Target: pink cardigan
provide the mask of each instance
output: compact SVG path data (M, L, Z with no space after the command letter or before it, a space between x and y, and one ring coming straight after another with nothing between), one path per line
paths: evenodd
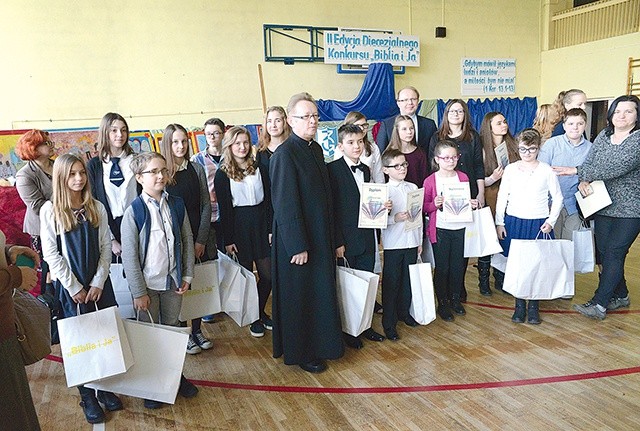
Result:
M431 243L437 243L436 224L438 209L434 203L435 197L437 196L435 172L425 179L423 184L424 192L423 212L427 214L429 218L429 221L426 230L428 236ZM460 171L456 171L460 182L469 182L468 176L464 173Z

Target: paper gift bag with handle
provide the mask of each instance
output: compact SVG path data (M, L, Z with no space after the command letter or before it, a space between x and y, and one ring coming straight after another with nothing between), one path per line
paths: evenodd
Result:
M241 265L237 262L227 255L219 251L218 254L218 269L219 287L221 306L221 311L226 313L231 312L240 312L242 309L242 303L244 296L244 290L246 285L246 281L241 273Z
M578 273L589 273L594 271L595 263L595 250L593 229L588 225L583 224L578 231L573 231L573 235L572 239L574 247L574 270Z
M174 405L177 394L183 369L190 329L143 322L131 320L124 320L123 324L131 345L135 364L125 373L85 385L92 388L140 398L158 401Z
M118 307L119 312L122 318L135 318L135 313L133 305L133 298L130 291L128 283L124 275L123 263L119 262L117 263L112 263L110 267L109 275Z
M186 321L221 312L221 299L219 290L218 267L217 261L208 261L203 263L197 263L194 267L194 276L189 290L182 295L182 302L179 319L181 321Z
M427 262L423 263L419 256L417 264L409 265L409 271L411 287L412 299L410 307L410 314L420 325L426 325L436 319L436 311L434 295L434 289L432 275L432 269L431 264Z
M533 240L523 240L513 239L511 243L506 268L503 290L520 299L535 300L544 300L553 299L574 295L574 253L572 241L566 240L539 239Z
M259 303L256 278L252 271L240 266L240 271L235 279L236 288L237 292L242 292L242 295L236 295L241 300L241 305L239 311L225 310L226 314L232 318L239 326L247 326L260 318ZM240 284L244 281L244 288L240 288Z
M337 296L343 331L353 336L358 336L367 329L371 327L379 279L379 275L374 273L345 267L338 266L336 275L337 287Z
M485 207L481 209L472 211L473 221L465 226L464 257L475 257L488 256L493 254L503 252L502 248L499 243L493 218L490 207Z
M76 386L100 379L124 373L134 364L134 360L127 335L117 308L116 306L79 315L79 306L77 316L69 317L58 321L61 350L68 387Z

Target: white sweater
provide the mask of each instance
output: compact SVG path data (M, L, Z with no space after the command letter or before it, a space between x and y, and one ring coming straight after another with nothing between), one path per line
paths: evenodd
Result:
M557 177L548 164L540 162L533 172L525 172L520 169L521 161L510 164L505 168L497 197L495 225L503 226L505 212L512 216L523 219L539 219L546 218L546 222L554 226L563 205L563 197ZM549 208L549 196L551 196L551 208Z

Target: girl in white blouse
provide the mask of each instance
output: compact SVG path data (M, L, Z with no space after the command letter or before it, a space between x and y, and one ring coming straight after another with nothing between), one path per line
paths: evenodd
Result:
M541 143L541 134L536 130L531 128L521 131L516 140L521 160L509 164L504 170L497 198L495 219L497 234L503 249L503 255L508 256L511 239L535 239L539 233L550 234L553 239L553 228L563 205L563 197L556 175L548 164L538 161L537 158ZM523 323L526 317L529 324L540 324L538 300L530 300L527 308L525 299L516 298L515 310L511 320L515 323ZM551 208L549 204L549 197L551 197ZM548 258L553 259L553 255Z
M252 146L250 134L244 127L234 126L225 133L222 149L222 163L216 174L214 182L219 208L221 225L225 244L225 251L229 254L235 254L240 264L252 272L255 262L259 278L257 284L259 301L260 319L252 323L250 327L251 336L263 337L265 329L272 330L271 318L265 312L265 307L271 291L270 255L271 209L268 172L261 170L252 156Z

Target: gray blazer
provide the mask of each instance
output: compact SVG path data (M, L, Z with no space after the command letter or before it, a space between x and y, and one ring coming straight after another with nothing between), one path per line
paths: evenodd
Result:
M39 167L35 161L30 161L18 171L16 175L16 188L21 198L26 205L26 212L23 225L23 231L33 236L40 236L40 224L39 215L40 209L45 202L52 199L52 179Z

